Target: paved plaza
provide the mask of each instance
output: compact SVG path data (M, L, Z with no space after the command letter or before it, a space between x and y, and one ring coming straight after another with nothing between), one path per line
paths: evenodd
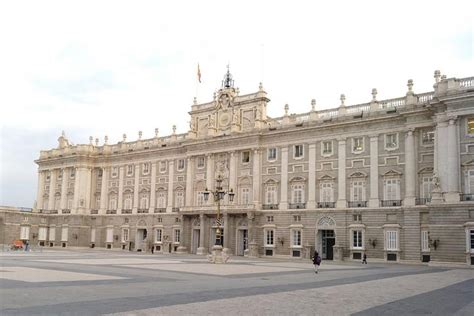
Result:
M0 315L247 315L426 315L474 315L474 270L469 268L435 267L416 265L373 263L362 265L357 262L323 262L319 274L314 274L310 260L251 259L234 256L227 265L210 265L203 257L188 255L181 256L97 251L44 250L29 252L0 252Z

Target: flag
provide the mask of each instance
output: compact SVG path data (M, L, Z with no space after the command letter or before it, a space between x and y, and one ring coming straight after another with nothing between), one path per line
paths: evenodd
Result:
M197 75L199 83L201 83L201 75L199 63L198 64L197 71Z

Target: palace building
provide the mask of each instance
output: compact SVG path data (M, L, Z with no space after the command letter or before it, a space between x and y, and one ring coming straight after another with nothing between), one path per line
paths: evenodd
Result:
M3 245L19 238L44 247L89 247L148 252L152 246L157 253L177 253L208 254L218 238L227 254L239 256L309 257L315 248L327 260L359 260L365 252L370 259L401 262L460 263L474 266L474 78L448 78L435 71L433 91L417 94L410 79L404 97L378 101L376 88L369 103L347 106L342 94L338 108L318 110L314 99L309 113L291 114L286 104L284 117L267 117L268 96L261 84L257 92L241 95L228 70L221 85L210 102L199 104L195 100L189 113L191 122L187 133L161 137L156 129L154 138L133 140L110 144L106 138L102 145L91 139L89 144L72 145L63 132L57 148L41 151L38 161L38 188L36 205L31 212L11 209L0 210ZM217 205L213 198L205 199L206 192L216 190L216 178L221 179L223 191L236 193L233 201L226 194L220 203L222 218L216 219ZM216 232L218 228L222 231L221 239Z

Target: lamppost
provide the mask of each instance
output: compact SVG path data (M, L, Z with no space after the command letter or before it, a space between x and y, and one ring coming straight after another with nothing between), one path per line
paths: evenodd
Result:
M210 261L214 263L224 263L228 258L226 255L225 259L222 255L222 233L220 227L221 226L220 201L224 199L225 195L229 195L229 201L233 202L235 194L232 189L225 191L222 186L223 178L219 174L216 180L216 186L215 190L210 190L209 191L207 187L204 192L204 199L207 203L210 194L212 194L214 198L214 202L217 203L216 226L216 243L213 247L212 255L209 258Z

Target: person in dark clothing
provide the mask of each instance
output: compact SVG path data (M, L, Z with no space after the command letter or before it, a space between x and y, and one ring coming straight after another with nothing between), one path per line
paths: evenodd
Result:
M318 270L321 263L321 257L320 257L318 252L316 250L312 259L313 260L314 270L317 275L318 271Z
M365 252L363 255L362 265L363 264L367 264L367 256Z

